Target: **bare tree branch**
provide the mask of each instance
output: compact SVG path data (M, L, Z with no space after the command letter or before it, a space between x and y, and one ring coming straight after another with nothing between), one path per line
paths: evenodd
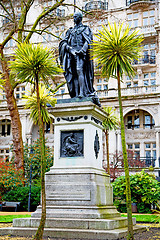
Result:
M25 3L25 7L23 7L24 3L23 5L23 1L21 1L21 14L20 19L18 25L18 41L21 42L22 42L22 31L24 30L24 26L26 22L26 17L28 12L34 1L35 0L28 0L26 4Z
M14 30L13 28L4 40L0 45L0 49L1 47L3 49L7 42L11 39L15 32L15 28Z
M0 4L0 5L9 16L12 17L11 15L5 6L1 1Z
M14 21L16 25L16 17L14 9L12 2L12 0L9 0L12 12L13 17L12 15L13 21L13 23Z
M34 23L31 29L31 31L33 31L35 30L40 20L50 13L51 12L56 9L60 6L61 6L64 1L65 0L61 0L59 1L58 1L51 7L47 10L44 10L38 17ZM33 33L31 32L30 32L27 37L26 36L25 42L29 42L30 39Z
M2 14L0 14L1 17L5 17L4 18L9 20L9 21L14 23L14 21L8 17Z

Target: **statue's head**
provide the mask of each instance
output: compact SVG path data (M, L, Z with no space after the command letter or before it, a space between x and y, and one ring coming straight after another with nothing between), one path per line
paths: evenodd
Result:
M76 24L82 21L82 18L83 16L81 12L75 12L74 15L74 21Z

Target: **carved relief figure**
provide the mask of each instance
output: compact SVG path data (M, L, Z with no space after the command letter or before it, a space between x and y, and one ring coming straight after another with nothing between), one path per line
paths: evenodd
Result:
M68 132L62 132L61 135L61 157L72 157L83 156L83 131L76 131L70 132L70 131Z

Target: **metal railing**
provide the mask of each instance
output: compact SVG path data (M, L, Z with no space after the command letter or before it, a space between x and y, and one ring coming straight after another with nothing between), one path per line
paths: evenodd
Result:
M134 167L137 168L146 168L151 167L149 166L155 167L155 163L156 159L152 157L134 157L130 159L129 158L128 156L129 167L134 168Z
M84 9L86 11L97 10L101 9L99 10L108 10L108 2L96 1L91 1L87 3L86 2Z
M126 0L126 6L130 6L128 5L138 2L155 2L155 0Z
M126 129L130 129L134 130L135 129L139 129L140 127L140 125L138 124L133 125L135 124L127 124L126 127ZM143 128L146 129L153 129L153 128L155 124L143 124Z

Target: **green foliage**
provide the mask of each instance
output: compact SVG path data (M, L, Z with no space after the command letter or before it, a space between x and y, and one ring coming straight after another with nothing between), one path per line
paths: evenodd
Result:
M0 200L5 192L23 185L24 180L22 176L23 171L21 170L23 169L17 169L14 163L15 162L5 162L4 160L0 160Z
M40 103L41 115L43 122L47 123L51 121L50 114L48 111L47 106L48 104L54 107L57 100L51 96L49 90L46 89L44 85L40 84L39 87L39 93ZM25 108L31 110L30 117L30 119L34 119L33 120L36 125L38 122L38 117L39 119L38 112L37 97L37 93L33 93L35 94L31 94L31 96L24 95L23 98L25 98L27 100L25 104Z
M43 48L40 44L36 45L37 44L29 44L23 43L18 45L18 47L15 51L15 55L13 55L13 57L15 61L11 61L10 64L11 72L16 75L16 77L22 81L26 82L35 81L35 76L38 75L38 76L44 83L48 84L48 79L49 77L53 78L56 74L62 72L62 69L56 66L53 52L52 50L47 48Z
M138 214L140 215L133 214L135 215L132 215L132 217L136 217L136 221L139 222L145 222L149 223L158 222L157 219L157 215L150 214L149 216L149 214L147 215ZM121 217L126 217L126 215L125 214L121 214Z
M3 201L10 201L21 202L21 204L20 206L21 210L28 210L28 201L29 191L29 187L18 187L15 189L11 190L3 196ZM41 188L37 186L32 186L31 189L31 211L34 211L36 208L38 204L39 206L40 200L40 196Z
M93 41L93 52L94 58L96 58L99 66L102 66L102 74L106 76L108 79L112 76L117 78L117 75L120 74L121 79L124 72L126 74L130 77L134 76L135 72L135 70L133 66L132 67L132 62L135 58L136 61L139 58L141 49L139 45L140 45L143 40L142 36L138 35L138 31L136 30L131 33L130 30L129 26L125 27L124 27L123 23L122 23L118 25L116 23L112 24L109 24L109 28L106 26L102 26L102 30L99 30L99 33L95 35L98 39L97 41Z
M115 109L112 108L114 107L108 106L107 107L103 107L103 109L107 114L107 116L103 122L103 126L105 130L110 130L110 131L114 129L117 129L118 125L119 127L120 125L119 119L115 113Z
M32 165L32 181L35 184L40 182L41 170L41 152L40 145L40 141L38 138L33 144L28 147L27 143L24 147L24 163L25 175L28 183L29 180L30 170L31 163ZM53 150L50 148L46 146L46 152L45 150L46 156L46 172L49 171L51 166L53 166ZM33 153L31 155L30 152L31 148L33 151Z
M131 175L130 177L131 197L133 203L137 203L137 208L140 213L146 212L150 212L151 204L156 204L159 199L160 201L160 186L159 182L155 179L154 175L151 175L143 171L140 173L136 173L135 175ZM121 176L116 179L113 183L114 203L117 207L118 207L119 211L123 211L125 199L126 189L125 185L126 185L124 176Z
M109 28L103 25L101 30L96 35L98 39L97 41L93 41L93 50L92 52L94 57L97 61L98 67L100 66L102 71L102 75L104 75L108 79L111 77L115 77L117 80L118 90L119 110L120 114L121 136L122 149L123 153L124 165L125 176L126 184L125 183L126 191L126 196L128 224L128 234L127 239L133 239L133 226L132 217L131 200L131 196L129 176L129 171L127 155L126 147L125 134L125 130L123 112L121 93L121 82L123 74L125 74L131 77L135 75L135 70L132 64L133 60L139 58L140 54L140 45L143 40L142 36L138 35L136 30L131 32L129 27L124 27L123 23L117 24L115 23L112 25L109 24Z
M2 222L11 223L13 222L13 219L18 218L27 218L31 217L31 214L27 214L23 215L19 214L21 215L7 215L3 216L5 215L1 216L0 215L0 220L1 224Z

